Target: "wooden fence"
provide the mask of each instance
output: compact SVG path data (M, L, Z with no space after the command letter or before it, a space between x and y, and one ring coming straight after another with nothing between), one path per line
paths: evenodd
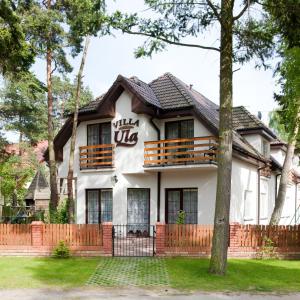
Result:
M84 246L95 247L103 245L102 240L102 228L100 224L45 224L43 231L43 246L56 246L62 239L70 247L77 247Z
M31 225L29 224L0 224L0 246L12 246L16 245L25 246L31 246Z
M197 252L202 252L209 253L211 248L212 243L213 229L213 225L193 225L195 224L184 225L170 224L165 226L165 242L166 252L188 253Z
M252 251L258 249L262 247L266 244L266 239L272 240L274 248L278 248L279 251L300 251L300 225L286 226L280 226L250 225L238 225L238 229L236 232L236 240L234 246L238 247L243 251Z
M100 224L44 224L41 222L34 222L31 224L0 224L0 254L11 253L22 255L50 255L54 247L58 245L59 241L64 241L75 255L77 254L82 255L96 254L100 255L103 248L103 226Z
M230 225L229 233L230 237L228 253L231 256L250 257L261 251L266 244L266 239L271 240L275 251L284 256L300 256L300 225L292 226L274 226L252 225L242 225L235 223ZM164 226L163 236L157 236L158 244L158 253L166 255L210 255L213 233L213 225L183 225L167 224L159 226ZM161 235L161 229L158 234Z

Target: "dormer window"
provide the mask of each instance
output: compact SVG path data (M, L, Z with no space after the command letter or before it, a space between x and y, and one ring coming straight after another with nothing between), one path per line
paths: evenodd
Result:
M262 147L261 152L265 157L269 157L270 153L270 146L268 141L264 140L262 140Z

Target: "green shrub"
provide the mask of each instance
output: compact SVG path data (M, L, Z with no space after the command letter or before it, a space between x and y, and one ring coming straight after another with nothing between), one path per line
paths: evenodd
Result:
M56 247L54 249L52 255L55 258L69 258L70 256L70 251L67 245L66 245L64 241L60 241Z
M186 212L183 210L179 210L178 212L177 221L176 219L176 224L182 225L180 224L185 224Z
M274 243L271 239L266 236L264 236L263 241L263 245L258 253L257 252L256 258L259 259L277 259L278 257Z
M67 201L65 198L64 200L60 202L58 206L56 211L54 211L49 205L50 219L50 223L55 224L68 224L68 216Z

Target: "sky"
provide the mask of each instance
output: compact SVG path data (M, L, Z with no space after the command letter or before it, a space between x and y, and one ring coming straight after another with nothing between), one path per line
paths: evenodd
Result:
M105 92L112 84L119 74L129 77L136 76L145 82L149 82L168 71L188 84L192 84L194 88L212 101L218 104L219 100L219 54L215 51L168 45L165 51L155 54L150 58L142 58L136 59L133 51L145 41L145 37L126 35L115 32L114 36L100 37L95 37L91 40L84 72L83 82L89 86L95 97ZM233 106L243 105L253 113L257 115L258 111L262 112L263 121L268 122L268 113L276 107L273 97L275 89L275 81L272 70L256 69L253 61L244 65L235 65L234 70L238 69L233 76ZM149 15L150 11L146 10L142 0L118 0L109 7L112 12L115 8L129 12L134 11ZM195 40L187 40L211 46L217 46L219 37L218 28L214 27L200 38ZM46 69L44 61L38 60L32 68L40 79L45 80ZM69 75L72 79L78 71L81 55L75 59L70 59L75 71ZM16 135L9 133L8 137L13 143L16 139Z

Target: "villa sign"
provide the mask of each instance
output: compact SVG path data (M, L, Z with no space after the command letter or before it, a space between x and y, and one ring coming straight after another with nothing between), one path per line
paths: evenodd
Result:
M113 125L115 129L114 134L114 140L116 144L116 147L120 146L131 147L136 145L138 141L138 132L131 132L135 129L139 127L139 120L134 121L130 118L128 119L122 119L117 121L113 123Z

